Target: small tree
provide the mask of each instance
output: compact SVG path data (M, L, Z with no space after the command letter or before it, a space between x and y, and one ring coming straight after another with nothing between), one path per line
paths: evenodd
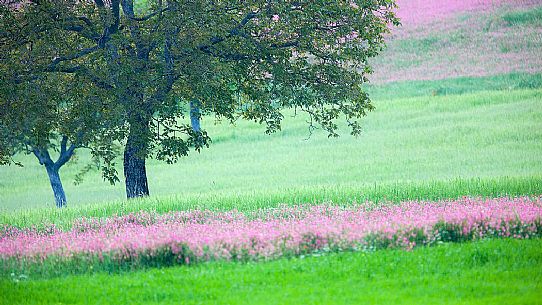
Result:
M49 73L26 73L34 58L26 56L28 48L41 48L45 45L25 44L31 32L18 32L14 33L3 33L0 51L2 62L0 69L0 165L21 164L11 159L17 153L33 154L41 165L45 166L54 195L57 207L64 207L67 202L59 171L74 155L77 148L93 146L93 150L114 147L108 138L103 135L107 133L107 122L106 99L99 99L92 87L76 79L77 75ZM2 15L1 21L3 25L13 20L7 13ZM93 153L100 156L99 160L108 160L105 151ZM58 158L52 158L52 153L58 153ZM18 61L11 61L7 59L18 57ZM110 169L115 167L105 166Z
M64 207L67 202L59 172L60 168L72 159L77 148L86 147L92 142L94 149L100 148L100 143L108 142L105 147L114 147L106 138L97 134L98 129L104 131L103 118L97 119L103 113L101 104L91 100L81 100L80 97L70 96L70 92L76 92L61 85L64 83L73 84L70 79L59 80L55 78L60 77L67 78L63 75L49 75L45 77L35 77L23 81L10 79L10 87L0 86L4 90L0 90L0 144L0 164L13 164L22 165L13 160L12 156L18 153L33 154L41 165L45 166L54 195L57 207ZM5 83L11 73L4 71L1 82ZM54 159L50 156L52 152L58 153L58 157ZM100 152L101 160L106 155Z
M145 162L148 156L173 163L193 147L198 150L207 145L210 137L199 127L199 117L207 115L232 122L241 118L265 124L269 133L280 129L283 116L281 110L289 107L307 113L312 124L318 124L332 136L337 136L337 120L342 116L351 128L352 135L360 132L359 118L373 108L367 95L361 88L371 70L367 60L378 54L384 43L384 35L389 32L389 25L399 23L393 12L394 0L344 0L340 1L314 0L271 1L267 0L233 1L198 0L194 1L158 0L154 1L114 0L106 1L31 0L4 5L3 12L9 12L12 23L5 22L0 31L9 40L17 40L12 33L25 32L27 39L19 42L18 50L32 60L21 75L32 76L47 74L67 74L101 92L97 95L112 100L105 112L117 114L116 125L108 126L110 137L124 143L124 170L127 198L149 195ZM181 123L178 119L186 112L181 105L189 105L191 124ZM6 62L19 61L18 55L6 58ZM35 44L44 45L39 49L27 47Z

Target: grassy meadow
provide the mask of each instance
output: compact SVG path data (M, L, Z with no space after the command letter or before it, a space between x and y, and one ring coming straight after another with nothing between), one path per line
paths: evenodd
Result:
M478 179L516 179L539 180L542 169L542 109L542 89L524 89L518 90L484 91L460 95L430 96L375 100L376 109L364 119L364 133L356 138L348 135L345 128L342 137L331 139L321 131L310 135L304 117L293 117L286 112L283 131L269 136L264 134L264 129L255 123L241 122L235 127L206 120L202 122L214 140L211 147L182 159L175 166L151 160L148 172L151 190L154 200L170 197L192 198L200 196L226 198L279 196L288 201L285 194L296 194L302 198L315 197L322 201L339 199L325 193L348 193L353 197L343 196L341 201L357 199L373 199L370 189L379 188L390 189L390 185L397 185L398 193L412 185L430 185L449 180L472 181ZM0 182L2 208L8 211L53 206L53 199L45 171L32 156L20 157L26 167L3 167ZM72 182L84 163L85 152L81 151L77 164L61 169L70 206L79 208L89 203L120 201L124 196L122 184L111 186L101 180L98 172L88 174L82 184L75 186ZM432 198L439 197L439 190L421 190ZM480 195L497 195L480 189ZM459 190L453 196L470 194ZM419 198L415 191L412 198Z
M282 131L266 136L263 127L253 122L239 121L234 126L205 117L201 124L213 140L210 147L170 165L154 160L146 161L151 194L149 198L126 201L122 176L122 157L117 160L121 183L113 186L103 181L98 171L87 173L82 183L74 185L74 179L87 163L89 156L86 150L77 151L76 159L60 170L68 201L68 208L56 209L45 170L33 156L18 155L15 159L25 165L0 167L0 227L44 231L53 223L59 231L68 231L83 217L97 219L146 211L159 213L206 210L247 212L290 205L327 203L344 207L370 202L377 208L383 203L398 203L411 200L430 201L460 198L466 196L487 198L528 196L539 199L542 194L542 75L540 51L542 44L542 7L534 1L527 0L519 4L478 6L404 20L404 26L391 36L388 49L374 61L375 75L372 83L366 87L377 108L362 119L363 133L358 137L349 136L347 126L341 126L341 137L331 139L321 130L309 131L306 117L285 110ZM172 267L84 270L66 265L52 273L32 273L31 269L0 273L0 304L542 304L542 240L538 234L525 239L491 238L457 243L439 242L434 246L418 246L409 251L401 249L318 251L278 258L244 262L211 261ZM417 9L415 1L403 0L404 10ZM0 231L0 241L9 239L7 231Z
M198 265L112 274L100 273L89 275L69 276L29 281L19 275L14 275L11 281L0 281L0 291L8 292L0 300L0 304L207 304L540 304L542 279L540 272L542 268L542 240L495 240L461 244L446 244L429 248L421 248L408 252L401 250L387 250L370 253L341 253L322 256L312 256L255 263L229 263L215 262Z

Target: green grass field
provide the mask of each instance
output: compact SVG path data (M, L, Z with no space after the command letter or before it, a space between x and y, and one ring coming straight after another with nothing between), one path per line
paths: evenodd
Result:
M395 184L399 190L408 188L405 184L418 183L430 185L445 180L478 178L487 179L508 177L524 179L539 177L542 170L542 89L506 91L485 91L463 95L431 96L375 101L377 109L364 120L364 133L358 139L348 135L346 130L340 138L330 139L323 132L317 132L306 140L309 134L304 118L286 116L283 131L270 136L264 134L262 127L254 123L241 122L233 128L224 124L214 125L212 121L204 120L203 124L214 139L213 145L201 153L193 153L173 166L151 160L148 171L151 193L156 199L175 195L182 198L206 197L235 198L260 196L269 197L293 194L304 199L310 197L345 201L357 199L325 195L327 193L360 193L349 191L358 188L362 191L382 185L383 189ZM0 199L3 209L9 211L21 209L51 206L53 199L45 171L32 156L18 158L26 164L22 169L14 166L1 168L0 185ZM85 153L81 151L79 164L61 169L70 207L80 207L90 203L121 200L124 196L122 184L112 187L101 180L98 173L91 173L81 185L74 186L71 182L84 163ZM428 192L434 197L438 197L438 190Z
M508 91L520 89L533 89L542 88L542 74L538 73L512 73L481 77L465 77L451 78L439 80L433 80L401 81L383 84L372 84L367 88L372 98L376 100L386 100L428 96L438 96L455 95L471 93L476 93L482 91Z
M343 125L340 138L330 138L319 129L310 136L305 117L286 112L282 131L266 136L263 127L251 122L240 121L234 126L204 118L202 124L213 140L210 148L194 153L172 166L152 159L147 162L151 197L126 202L123 183L112 186L102 180L99 172L89 172L81 185L73 185L74 178L86 164L89 156L85 150L78 151L76 162L70 162L60 170L68 200L68 208L56 210L45 170L33 156L15 156L25 167L0 167L0 226L39 227L52 222L63 229L69 228L74 220L81 217L104 217L143 210L160 212L200 209L249 211L286 204L331 202L341 205L371 201L375 203L411 200L434 200L467 196L497 197L501 196L542 195L542 71L535 63L540 61L540 6L531 9L507 8L481 15L471 14L461 15L439 28L405 29L376 62L376 80L399 79L395 82L377 82L367 87L376 107L363 121L363 134L357 138L350 136ZM490 240L416 248L412 251L396 250L338 253L248 263L214 262L157 269L83 273L67 268L48 274L13 274L0 278L0 304L542 304L542 239L526 240ZM440 73L448 77L424 80ZM122 173L122 158L117 171Z
M376 204L383 202L397 202L409 200L433 200L471 196L493 197L529 195L540 195L542 188L542 176L533 176L531 177L515 177L458 179L435 181L426 181L402 183L379 184L364 186L346 186L298 187L275 192L267 190L238 193L229 193L219 194L207 193L199 195L178 195L154 198L149 198L127 202L123 200L85 205L59 210L55 208L42 208L22 209L12 212L0 213L0 223L4 223L24 227L40 226L53 223L62 228L69 228L73 220L82 217L103 217L126 214L143 210L161 212L191 210L195 209L252 211L261 208L272 208L284 204L298 204L330 202L340 205L346 205L370 201Z
M288 259L257 263L215 263L114 274L101 273L79 276L66 276L46 279L30 280L20 275L15 275L9 280L0 280L0 291L8 292L0 300L1 304L233 304L539 304L542 298L542 240L495 240L461 244L447 244L430 248L419 248L409 252L401 250L387 250L370 253L342 253L323 256Z

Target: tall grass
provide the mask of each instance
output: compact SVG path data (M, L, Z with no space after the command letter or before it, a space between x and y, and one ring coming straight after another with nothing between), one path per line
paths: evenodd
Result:
M542 7L536 7L531 9L518 11L509 12L503 15L502 19L508 23L508 24L513 26L516 25L532 24L537 25L542 25Z
M207 193L199 195L173 196L126 201L117 201L70 207L64 209L48 208L36 208L0 213L0 223L8 224L20 227L42 226L53 223L60 227L65 229L69 228L74 220L83 217L105 217L115 215L122 215L139 211L155 211L160 213L172 211L183 211L197 209L206 209L218 211L236 210L243 211L251 211L261 208L272 208L280 205L311 204L330 202L341 205L347 205L369 201L374 203L387 202L399 202L409 200L426 200L453 199L465 196L495 197L527 195L542 195L542 176L536 177L520 177L482 178L442 180L363 185L322 186L300 187L288 189L276 189L254 190L250 192L229 192Z
M427 96L435 96L456 95L474 93L482 91L499 90L507 91L521 89L533 89L542 88L542 74L538 73L512 73L493 76L475 77L462 77L439 80L411 81L404 81L381 84L377 84L366 86L372 99L379 100L400 99L405 98Z

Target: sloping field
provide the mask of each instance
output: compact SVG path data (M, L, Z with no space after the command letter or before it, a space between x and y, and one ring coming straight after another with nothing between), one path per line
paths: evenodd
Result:
M303 117L293 118L287 115L283 131L271 136L265 135L261 127L253 123L241 122L233 128L226 125L215 125L206 120L202 122L214 139L213 145L199 154L194 153L173 166L151 160L148 172L152 196L160 197L175 195L180 197L208 195L235 198L257 194L267 197L278 195L288 202L288 193L304 198L314 193L344 188L365 190L376 185L403 184L413 182L443 181L457 179L539 176L542 171L542 110L541 104L542 90L483 92L458 96L423 97L375 102L377 110L369 114L365 121L363 134L357 139L346 134L336 139L329 139L325 133L317 132L307 140L309 133ZM0 179L0 201L3 209L12 210L51 205L53 200L45 171L31 155L24 159L25 167L2 167ZM123 184L112 187L102 181L98 173L89 174L83 184L75 186L71 183L84 164L85 154L81 152L79 163L62 169L69 205L78 206L94 202L121 200L124 196ZM330 199L323 194L319 200Z
M542 46L542 4L538 1L400 1L399 15L402 19L403 26L394 31L388 39L388 48L373 63L376 68L371 80L375 83L411 80L430 80L472 76L477 77L519 72L534 73L542 72L542 57L540 53Z
M26 167L0 167L0 304L542 304L542 55L542 3L538 0L397 0L403 25L388 37L389 48L372 62L376 71L368 88L377 109L364 120L362 136L355 138L346 134L332 139L318 129L310 135L305 118L286 111L283 130L268 137L257 123L239 122L235 127L205 119L201 123L213 140L210 148L190 155L172 166L151 159L148 163L151 198L125 202L123 183L112 187L101 180L99 172L90 172L79 186L71 183L90 158L84 150L78 152L77 161L61 170L68 199L68 208L55 209L46 173L33 156L16 156Z

